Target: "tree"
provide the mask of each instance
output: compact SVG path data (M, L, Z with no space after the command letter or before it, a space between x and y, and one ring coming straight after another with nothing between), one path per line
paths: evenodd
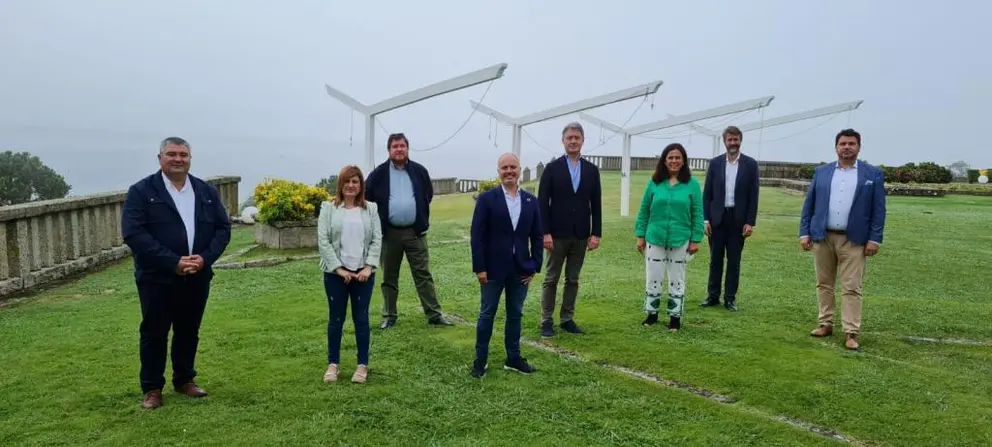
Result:
M954 178L966 178L968 175L968 171L970 167L968 163L964 161L958 161L948 166L948 167L952 173Z
M66 182L63 176L44 164L38 157L26 152L15 153L11 151L0 153L0 206L10 205L40 200L46 200L64 198L72 188Z
M329 194L333 196L337 194L337 175L332 175L322 179L314 186L325 189Z

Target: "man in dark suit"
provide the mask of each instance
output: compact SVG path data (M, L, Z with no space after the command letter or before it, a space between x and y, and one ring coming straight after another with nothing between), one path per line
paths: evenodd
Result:
M481 307L476 329L476 352L471 375L476 378L486 374L489 345L501 294L505 289L506 301L505 345L507 358L503 368L526 374L536 371L520 354L519 340L521 335L521 322L524 303L532 277L540 271L543 256L541 216L537 198L531 194L518 188L520 169L519 159L514 154L503 154L498 161L498 171L502 185L478 195L471 226L471 248L473 269L481 286Z
M838 161L816 167L803 205L800 223L800 245L803 250L813 250L819 303L819 325L810 335L816 337L832 336L833 320L835 309L835 286L839 275L841 284L843 329L846 335L845 348L857 351L862 312L862 282L868 257L876 255L882 243L886 214L886 195L883 170L857 159L861 142L861 135L853 129L844 129L836 135L835 142Z
M409 142L403 133L391 134L387 141L389 159L374 169L368 176L366 183L366 199L377 204L383 235L381 259L383 304L381 330L394 326L398 316L397 308L399 271L404 255L407 259L417 292L428 324L439 326L452 326L450 322L444 318L429 265L429 252L426 238L429 225L430 206L433 196L432 182L428 171L424 166L408 158Z
M725 307L731 311L737 311L736 300L739 284L741 257L746 238L750 236L756 223L759 192L759 167L756 160L739 152L743 133L735 126L728 126L722 134L727 154L713 158L708 165L703 191L704 225L710 248L710 261L707 299L700 306L707 307L719 305L725 255L727 263L724 299Z
M541 175L538 192L543 230L543 247L549 251L547 275L543 283L541 304L542 308L541 336L546 337L554 336L553 316L555 308L558 282L564 266L566 276L560 313L560 327L569 333L580 334L584 333L573 320L580 273L587 250L597 250L602 234L602 194L599 167L580 157L584 139L584 132L580 123L574 122L565 126L562 132L562 140L566 155L549 162Z
M208 394L193 381L196 376L194 364L199 338L199 331L213 276L212 266L225 250L231 238L231 227L227 211L215 187L189 174L191 154L189 144L181 138L171 137L162 141L158 155L160 170L130 186L127 192L121 219L122 237L133 254L137 291L141 305L142 319L140 327L140 384L144 395L143 408L153 409L161 406L169 331L173 331L171 358L173 370L172 382L176 391L191 397L202 397Z

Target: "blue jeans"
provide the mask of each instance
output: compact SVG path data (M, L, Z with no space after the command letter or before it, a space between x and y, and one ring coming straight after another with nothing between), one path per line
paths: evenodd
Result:
M350 298L352 309L352 318L355 328L355 334L358 354L357 359L359 365L368 365L370 340L369 313L370 300L374 287L375 274L374 273L364 282L359 282L353 278L347 285L338 274L324 272L323 282L328 301L329 315L327 330L328 358L328 364L338 364L340 360L340 347L344 322L347 312L347 305Z
M520 357L520 351L519 342L521 334L521 322L524 304L528 291L528 285L521 283L521 276L513 275L501 280L489 280L487 284L481 285L481 299L480 314L477 322L476 333L476 359L484 360L488 358L489 344L493 332L494 318L497 312L501 294L505 291L506 301L506 320L504 336L504 341L507 354L507 360L514 360Z

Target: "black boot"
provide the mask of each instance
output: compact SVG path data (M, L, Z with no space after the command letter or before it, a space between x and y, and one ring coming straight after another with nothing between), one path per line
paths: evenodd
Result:
M672 332L676 332L681 328L681 324L680 317L676 317L672 316L669 322L668 327Z
M650 313L652 314L648 314L647 318L642 322L642 325L646 326L650 326L655 324L658 320L658 314L656 313Z

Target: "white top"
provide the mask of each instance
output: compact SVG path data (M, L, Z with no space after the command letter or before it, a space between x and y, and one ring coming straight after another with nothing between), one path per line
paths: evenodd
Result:
M505 200L509 213L513 229L516 230L521 212L520 192L519 188L516 192L516 197L512 196L505 186L502 186Z
M842 231L846 230L848 223L850 211L855 195L858 179L858 170L857 161L851 168L843 168L838 164L831 180L826 228L829 230L838 230Z
M738 157L733 161L730 160L728 155L725 165L725 207L729 208L735 206L735 192L739 163L742 154L738 153Z
M345 268L354 271L365 267L364 258L365 238L366 234L362 217L362 210L359 206L349 209L345 208L342 222L341 235L341 246L340 257L342 264Z
M169 179L162 172L162 177L168 192L175 204L182 220L185 226L188 243L188 251L187 255L191 255L193 250L193 243L195 236L195 192L187 176L184 184L182 188L178 190L174 187Z

